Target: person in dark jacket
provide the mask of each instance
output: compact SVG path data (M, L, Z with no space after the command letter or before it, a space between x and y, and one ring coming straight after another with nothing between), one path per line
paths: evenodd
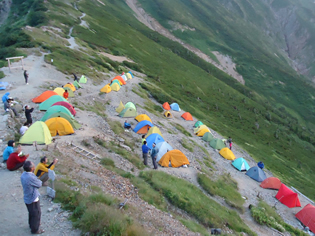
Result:
M29 73L28 75L27 70L25 70L24 73L25 82L28 86L28 81Z
M15 102L13 98L9 98L8 100L4 102L4 110L7 112L11 111L9 110L13 111L14 115L17 117L19 116L15 108L11 106L15 105L13 104L18 102Z
M157 144L153 143L153 147L151 151L151 155L154 168L154 169L158 169L158 167L156 161L157 155L157 151L155 147L157 146L155 145Z
M33 122L32 123L32 118L31 114L34 110L34 108L31 108L27 105L25 105L24 109L25 107L25 114L27 121L27 122L30 126Z
M147 143L148 142L144 141L142 147L143 157L143 161L144 165L148 166L146 165L148 165L147 163L148 157L148 153L150 149L147 145Z
M74 77L74 81L78 81L77 82L79 81L75 73L72 73Z
M35 169L35 164L30 161L26 161L23 167L24 171L22 175L21 176L21 182L23 187L24 199L29 215L29 225L32 234L41 234L45 232L44 230L40 229L41 215L41 211L40 202L39 198L40 194L38 190L42 185L42 181L38 179L34 173L33 173Z

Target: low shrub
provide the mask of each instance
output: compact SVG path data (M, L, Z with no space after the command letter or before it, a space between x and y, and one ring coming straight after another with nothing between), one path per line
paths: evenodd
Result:
M110 166L115 167L115 163L112 159L108 158L102 158L100 162L102 165L106 166Z

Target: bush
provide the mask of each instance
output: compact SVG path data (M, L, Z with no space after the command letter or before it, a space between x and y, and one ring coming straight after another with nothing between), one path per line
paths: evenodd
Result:
M5 76L4 72L2 71L0 71L0 79L4 78Z
M110 166L115 167L115 163L112 159L108 158L102 158L100 162L102 165L106 166Z
M46 16L44 12L42 11L34 11L36 12L32 12L29 14L27 22L29 25L34 27L44 23L46 22Z

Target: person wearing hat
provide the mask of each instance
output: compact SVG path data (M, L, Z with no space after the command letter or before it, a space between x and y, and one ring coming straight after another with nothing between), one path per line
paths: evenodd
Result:
M156 145L157 144L153 143L153 147L151 151L151 155L154 168L154 169L158 169L158 167L156 162L157 154Z
M33 123L32 120L31 112L32 113L34 109L35 108L31 108L27 105L24 106L25 112L25 116L27 120L27 123L30 125Z

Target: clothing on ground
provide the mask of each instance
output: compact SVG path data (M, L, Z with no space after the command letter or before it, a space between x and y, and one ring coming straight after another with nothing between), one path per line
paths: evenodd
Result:
M31 229L31 233L34 234L38 232L39 230L41 218L41 213L40 202L39 200L35 202L33 202L30 204L26 204L27 209L29 213L29 226Z
M144 145L142 145L142 152L144 153L148 153L150 149L146 144Z
M34 173L30 172L23 172L21 176L21 182L23 187L24 199L25 204L30 204L34 202L38 197L39 199L40 194L38 190L42 185L42 181L38 179Z
M20 129L20 134L23 135L24 135L27 130L28 130L28 126L22 126Z
M27 123L32 124L32 118L31 114L34 110L34 108L30 108L32 109L25 109L25 114L27 121Z
M34 173L37 177L41 177L43 174L48 173L48 169L49 169L53 170L55 166L52 164L54 164L53 161L50 165L46 164L40 162L36 167Z
M3 159L4 161L8 160L8 159L11 153L12 154L14 151L14 147L8 146L7 146L4 151L3 154Z
M21 156L16 152L15 152L11 154L10 155L7 161L7 169L9 170L13 170L17 169L18 165L19 167L19 169L22 165L20 164L26 161L25 160L28 158L25 155Z

